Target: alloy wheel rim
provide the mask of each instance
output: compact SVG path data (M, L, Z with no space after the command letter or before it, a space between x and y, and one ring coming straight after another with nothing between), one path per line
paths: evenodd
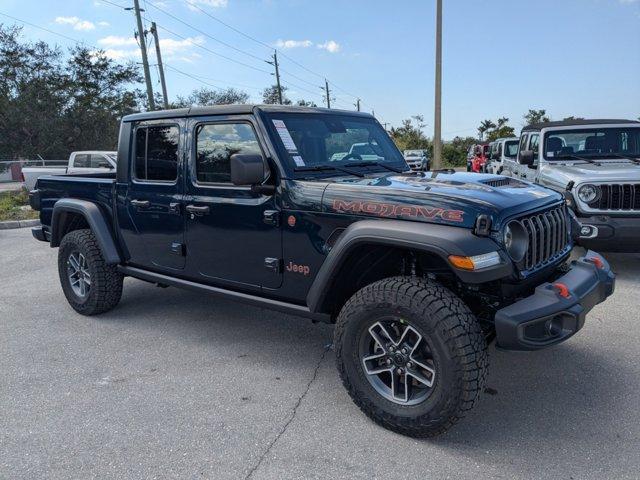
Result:
M67 273L71 288L76 295L81 298L85 298L89 293L91 285L91 277L86 258L81 252L72 252L67 259Z
M416 405L425 401L432 393L436 376L436 366L431 349L426 338L405 320L399 318L391 317L374 322L361 337L359 355L367 380L378 393L391 402L402 405Z

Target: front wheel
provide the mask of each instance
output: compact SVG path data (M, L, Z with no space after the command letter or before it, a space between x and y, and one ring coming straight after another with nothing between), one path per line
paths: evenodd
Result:
M87 229L73 231L64 236L60 244L58 255L58 263L59 277L64 294L72 308L83 315L93 315L105 312L115 307L121 298L123 282L123 275L117 271L116 265L107 265L92 231Z
M461 418L475 405L486 381L487 367L486 343L476 318L456 295L437 283L413 277L394 277L373 283L358 291L342 308L335 329L336 362L342 381L353 400L366 415L385 428L414 437L428 437L443 433Z

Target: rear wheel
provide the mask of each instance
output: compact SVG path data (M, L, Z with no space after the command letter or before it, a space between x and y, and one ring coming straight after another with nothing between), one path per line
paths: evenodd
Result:
M336 359L341 378L354 402L373 420L388 429L413 437L427 437L443 433L462 417L477 401L486 379L487 367L486 343L476 319L459 298L439 284L411 277L396 277L376 282L357 292L344 306L337 321L335 332Z
M94 234L88 229L71 231L61 241L58 254L58 267L60 280L63 291L70 305L78 312L84 315L93 315L105 312L115 307L121 298L123 281L123 276L117 270L116 265L106 265Z

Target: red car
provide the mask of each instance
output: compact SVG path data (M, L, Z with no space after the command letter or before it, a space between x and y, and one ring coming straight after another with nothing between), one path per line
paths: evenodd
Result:
M490 156L490 148L489 144L479 144L474 146L474 156L471 163L471 171L478 173L484 173L486 165Z

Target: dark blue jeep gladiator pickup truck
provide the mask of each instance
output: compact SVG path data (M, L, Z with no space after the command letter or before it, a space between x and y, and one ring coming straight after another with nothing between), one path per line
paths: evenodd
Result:
M126 116L121 124L116 174L40 177L30 203L39 212L42 226L33 230L34 237L58 248L59 276L66 299L79 314L92 315L108 311L118 304L125 275L163 286L181 287L335 324L335 354L340 377L355 403L378 424L409 436L433 436L445 431L475 404L486 380L488 343L495 340L498 347L509 350L533 350L561 343L582 328L588 311L614 292L614 276L606 260L593 251L571 262L573 220L560 193L516 179L450 171L412 172L380 124L369 114L298 107L236 105L143 113ZM362 153L353 153L354 143Z

